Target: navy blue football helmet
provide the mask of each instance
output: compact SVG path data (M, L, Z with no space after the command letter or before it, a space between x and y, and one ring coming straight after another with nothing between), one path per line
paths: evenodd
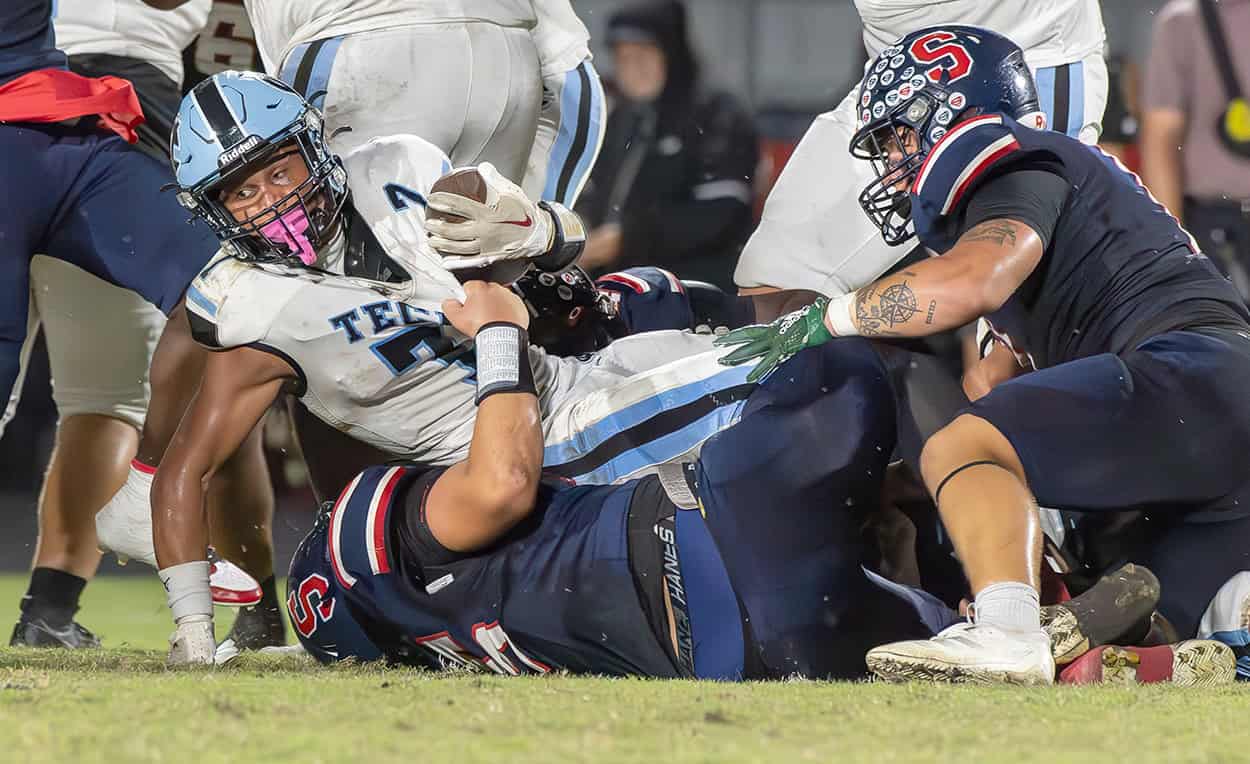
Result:
M917 30L883 50L867 71L857 101L857 129L849 146L854 157L871 161L878 177L860 193L860 204L891 246L901 244L915 235L910 218L910 189L930 151L957 123L983 113L1003 113L1039 130L1046 126L1033 77L1025 63L1023 51L1008 38L980 27L951 25Z
M360 661L371 661L383 658L383 652L370 638L363 627L355 618L331 563L328 542L331 503L326 503L319 513L314 527L300 544L291 561L287 583L287 603L288 615L300 642L308 653L322 663L332 663L350 658Z
M229 252L240 259L313 265L317 251L337 229L348 194L346 174L340 159L328 149L321 113L284 82L259 73L228 71L213 75L196 85L183 99L171 133L171 160L181 205L207 222ZM279 200L243 221L236 220L219 198L224 187L288 153L299 153L310 175Z

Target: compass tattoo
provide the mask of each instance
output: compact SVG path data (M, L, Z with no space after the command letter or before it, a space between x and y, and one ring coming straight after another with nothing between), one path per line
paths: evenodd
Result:
M881 288L875 285L866 288L858 293L856 299L856 318L862 335L867 336L895 335L893 328L910 320L919 310L915 292L904 281Z

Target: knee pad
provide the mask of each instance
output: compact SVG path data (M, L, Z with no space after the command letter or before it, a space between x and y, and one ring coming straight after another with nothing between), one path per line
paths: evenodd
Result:
M1250 680L1250 571L1243 571L1236 574L1223 584L1209 604L1200 622L1197 637L1201 639L1213 639L1229 645L1238 656L1237 671L1239 679Z

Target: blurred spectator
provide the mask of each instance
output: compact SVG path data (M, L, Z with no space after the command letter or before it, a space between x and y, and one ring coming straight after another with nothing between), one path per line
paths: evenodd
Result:
M1142 165L1144 180L1153 193L1175 213L1183 212L1185 226L1194 234L1205 253L1230 275L1244 296L1250 297L1250 280L1245 276L1250 265L1250 110L1241 96L1250 80L1250 56L1243 43L1250 35L1250 0L1171 0L1157 16L1143 94Z
M750 117L730 94L704 91L699 86L698 67L688 40L685 7L677 1L654 2L618 12L609 20L607 36L614 57L617 100L609 116L603 148L577 208L593 229L581 264L593 273L652 264L672 270L683 278L705 280L731 290L736 259L752 225L753 191L752 180L758 159L757 139Z

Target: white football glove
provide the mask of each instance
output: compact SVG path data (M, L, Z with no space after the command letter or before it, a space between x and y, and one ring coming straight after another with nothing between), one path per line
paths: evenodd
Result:
M425 224L431 246L443 256L443 263L450 271L483 267L500 261L533 259L546 254L553 244L555 229L549 214L527 197L521 188L503 176L487 161L476 168L488 187L485 204L448 192L434 192L429 195L428 209L465 218L464 222L452 222L435 219L427 214Z

